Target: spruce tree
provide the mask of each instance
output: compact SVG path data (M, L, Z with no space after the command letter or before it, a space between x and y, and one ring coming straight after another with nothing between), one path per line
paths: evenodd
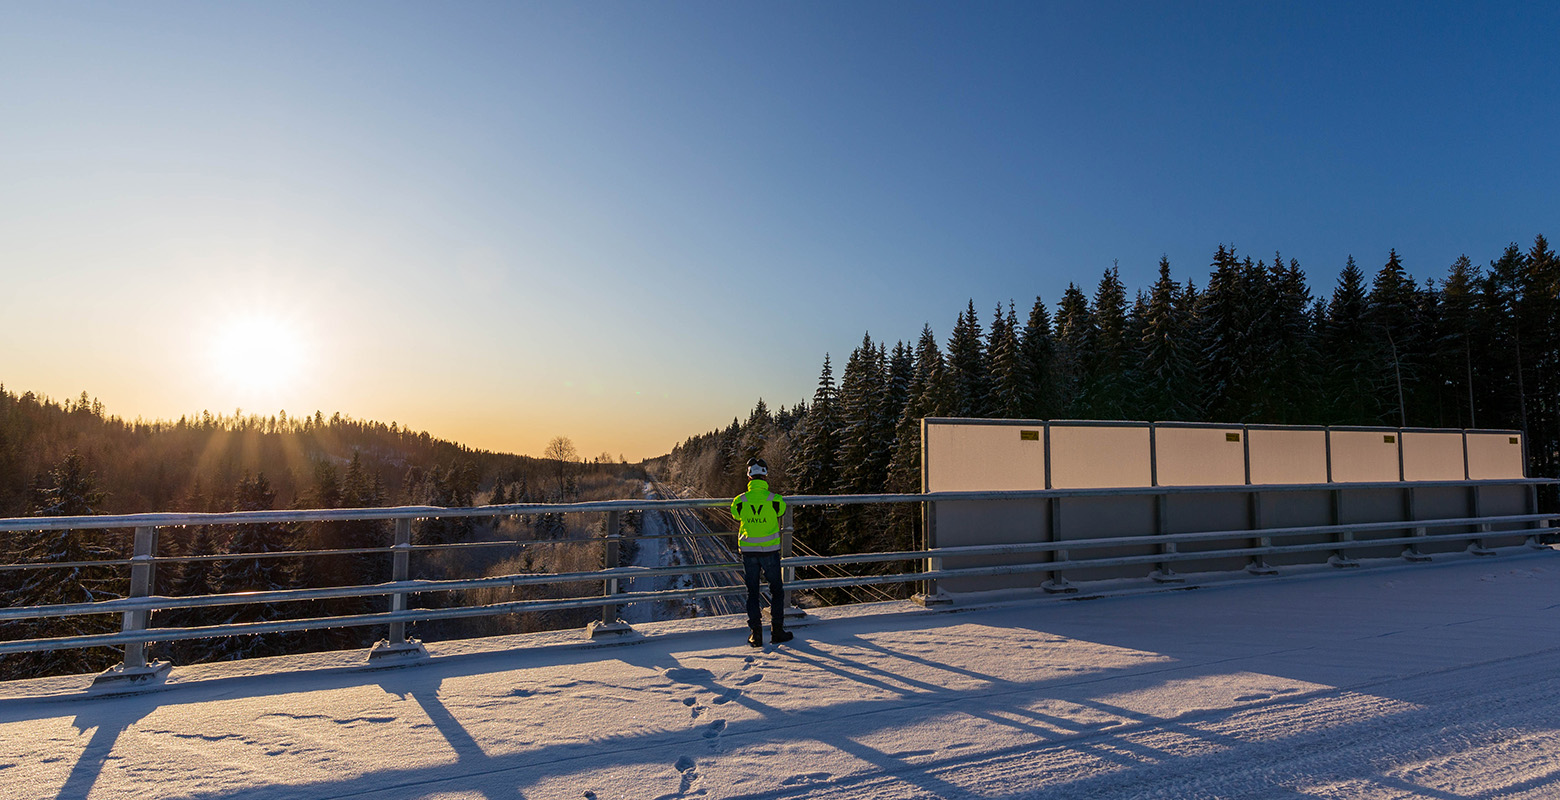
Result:
M735 462L744 467L748 460L761 457L768 442L774 434L774 418L763 399L759 397L746 422L742 425Z
M1554 475L1560 472L1560 258L1549 248L1546 238L1540 233L1525 256L1526 268L1523 278L1521 319L1532 360L1528 437L1530 462L1535 474Z
M228 562L216 577L214 588L218 594L273 591L291 588L293 578L285 562L278 558L240 558ZM284 523L258 523L233 526L226 549L228 554L253 554L293 550L294 533ZM270 655L288 652L290 643L300 637L274 633L229 637L219 640L212 648L212 659L225 660ZM263 472L250 477L246 472L235 488L232 510L238 512L272 510L276 494ZM221 606L217 609L215 624L265 622L284 618L287 614L282 603Z
M995 311L988 338L987 351L990 358L990 399L992 415L998 418L1023 418L1026 408L1026 399L1032 395L1020 350L1015 309L1010 305L1005 317L999 303Z
M971 299L966 311L960 314L948 344L946 363L953 384L955 401L954 415L962 417L985 417L989 408L989 369L982 344L981 328Z
M1119 278L1119 267L1105 271L1097 288L1091 313L1094 324L1093 351L1084 360L1084 374L1083 393L1088 415L1096 419L1122 419L1125 415L1131 379L1129 372L1129 353L1130 343L1128 338L1125 289Z
M886 474L886 459L882 448L883 415L887 397L886 377L882 354L867 334L848 362L841 381L838 398L840 433L838 448L839 476L834 490L841 493L874 493L881 490Z
M1091 360L1096 334L1094 322L1087 298L1076 285L1070 283L1058 307L1056 320L1055 355L1050 383L1056 391L1058 413L1075 418L1088 416L1087 407L1082 396L1082 386L1087 362Z
M1159 266L1159 277L1150 292L1141 341L1141 378L1139 382L1140 402L1150 418L1156 420L1187 420L1192 418L1191 353L1188 349L1188 320L1180 303L1181 287L1171 278L1170 265L1167 257L1162 257Z
M1323 422L1336 425L1367 425L1380 423L1382 410L1380 398L1382 351L1385 347L1366 318L1366 300L1362 274L1351 255L1340 275L1330 301L1321 340L1323 363L1330 366L1324 380L1324 399L1329 412Z
M1386 345L1376 382L1384 391L1378 398L1378 405L1395 411L1389 417L1393 424L1408 426L1406 395L1412 391L1419 376L1417 359L1419 339L1415 318L1416 297L1414 284L1408 277L1394 248L1390 251L1388 260L1375 277L1366 304L1366 319L1373 334Z
M887 484L887 475L897 448L900 433L899 423L907 409L912 405L912 386L916 372L915 353L905 342L899 341L887 359L885 367L887 385L883 404L879 411L878 426L879 448L878 457L882 463L885 487Z
M869 494L881 492L886 478L888 454L883 447L883 410L886 404L886 368L881 350L873 344L868 333L849 360L842 376L838 397L840 428L838 450L839 477L833 491L840 494ZM862 552L882 525L879 518L869 516L858 506L846 506L834 515L831 552Z
M1441 288L1441 312L1436 330L1434 350L1437 374L1450 389L1448 399L1453 412L1451 418L1457 428L1477 427L1477 405L1474 399L1474 346L1477 310L1476 284L1479 270L1464 253L1451 266Z
M893 493L913 493L921 491L921 419L937 414L929 412L935 401L929 390L936 376L942 373L942 356L930 326L925 324L914 353L914 367L907 389L907 401L896 423L895 447L889 466L886 491Z
M1201 295L1196 317L1202 349L1198 370L1204 392L1201 404L1211 419L1221 421L1241 421L1245 412L1243 394L1247 365L1243 359L1250 302L1246 296L1247 282L1233 248L1228 249L1220 243L1212 262L1208 285Z
M1050 316L1041 298L1037 295L1019 339L1020 365L1025 374L1024 383L1028 390L1024 403L1023 416L1034 419L1049 419L1057 415L1057 396L1052 380L1054 350Z
M826 354L815 393L800 426L796 473L794 477L797 492L804 494L826 494L832 491L838 480L837 456L840 422L836 405L836 389L833 377L830 355Z
M8 575L7 606L39 606L100 602L124 596L128 589L128 578L116 567L87 565L31 569ZM78 451L72 449L56 467L34 482L30 515L41 517L68 517L98 515L107 499L87 461ZM123 539L101 530L52 530L21 533L13 550L20 564L68 564L99 561L125 556ZM104 647L0 655L0 680L100 671L118 662L118 651ZM104 615L76 615L0 622L0 640L64 637L112 633L119 629L118 618Z
M1313 302L1306 277L1297 260L1291 259L1286 266L1281 256L1276 253L1272 269L1272 305L1264 335L1268 343L1264 349L1268 356L1257 389L1263 401L1264 412L1258 421L1283 424L1300 424L1312 422L1317 416L1319 385L1316 377L1319 368L1316 337L1311 315Z
M826 353L815 393L805 415L798 425L795 465L792 476L797 493L805 495L819 495L832 493L839 474L837 456L840 422L836 405L836 391L830 356ZM800 549L822 552L828 548L830 509L822 506L797 507L793 514L796 541Z

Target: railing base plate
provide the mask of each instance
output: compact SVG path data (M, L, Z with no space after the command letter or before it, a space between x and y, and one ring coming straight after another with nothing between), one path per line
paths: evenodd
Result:
M590 639L598 639L608 637L620 637L634 633L632 627L625 621L620 618L611 622L593 621L586 627L586 636Z
M1272 566L1263 561L1258 560L1248 564L1245 568L1246 572L1253 575L1264 576L1278 575L1278 570Z
M1360 562L1352 558L1341 555L1333 555L1328 558L1327 563L1336 568L1357 568L1361 566Z
M95 676L91 687L92 691L130 691L158 686L164 682L171 669L171 663L166 661L154 661L144 666L128 668L122 665L112 667Z
M1411 548L1403 550L1402 557L1407 561L1417 563L1433 561L1430 555L1423 553Z
M1185 578L1177 574L1172 570L1165 568L1152 571L1149 576L1154 582L1164 584L1170 584L1185 583Z
M954 603L952 597L940 591L934 594L916 593L911 598L912 602L926 608L943 607L950 606Z
M1472 544L1467 548L1466 552L1472 555L1479 556L1492 556L1497 555L1496 551L1477 544Z
M424 659L429 657L427 650L420 641L414 639L392 645L388 640L382 640L373 646L368 655L370 664L381 664Z
M783 612L783 619L788 626L799 622L803 622L809 619L807 613L802 609L798 607L787 605Z
M1078 588L1062 578L1054 578L1043 583L1041 587L1045 592L1055 594L1069 594L1078 592Z

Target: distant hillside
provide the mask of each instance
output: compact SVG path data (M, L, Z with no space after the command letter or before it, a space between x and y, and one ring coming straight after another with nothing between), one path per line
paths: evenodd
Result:
M203 415L174 421L128 421L110 414L84 391L78 399L60 402L29 392L14 394L0 384L0 517L32 514L36 492L72 451L79 452L105 496L96 513L134 513L156 511L222 511L232 509L235 489L246 475L265 475L274 491L276 508L334 504L320 490L357 455L369 477L382 488L386 504L468 505L477 493L499 489L504 500L557 501L570 493L557 461L474 449L395 425L319 413L304 417ZM628 465L589 463L568 472L575 481L594 471L620 473Z
M645 474L639 465L581 461L567 438L554 438L544 458L490 453L387 424L341 417L221 417L208 414L171 422L126 422L86 395L61 403L30 393L16 395L0 387L0 516L67 516L164 511L246 511L289 507L340 508L419 504L456 507L509 502L551 502L638 497ZM179 596L382 583L390 578L388 558L378 554L262 560L202 560L217 554L374 548L388 545L391 527L382 521L167 528L158 539L158 555L178 559L158 568L154 593ZM600 544L563 546L531 543L589 539L599 521L579 515L542 514L488 519L422 520L412 530L415 545L499 540L516 544L512 549L443 550L413 558L413 577L437 579L536 572L569 572L596 568L602 559ZM130 543L126 531L17 532L0 536L0 564L38 565L28 570L0 570L0 605L39 606L123 596L129 588L125 570L80 566L82 562L127 557ZM383 635L383 628L359 628L159 643L152 652L181 664L292 652L365 647ZM308 604L268 604L157 611L154 628L264 621L292 616L357 614L381 609L372 599L345 598ZM427 640L584 625L591 615L583 610L421 623L413 629ZM101 670L121 658L113 648L0 654L0 680ZM0 621L0 641L110 632L120 624L106 615ZM435 603L493 603L490 590L418 599ZM547 586L507 592L504 599L536 599L572 589ZM623 520L629 533L637 529L637 515Z

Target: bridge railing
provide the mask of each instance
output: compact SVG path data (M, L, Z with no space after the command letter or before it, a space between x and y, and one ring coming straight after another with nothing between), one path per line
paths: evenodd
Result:
M370 651L371 660L421 653L421 645L405 636L409 622L575 609L602 609L602 623L592 623L592 635L620 634L630 630L617 616L623 605L744 593L742 586L623 591L626 580L733 570L738 564L623 566L619 561L623 513L727 507L726 499L604 501L567 504L515 504L467 508L413 507L0 519L0 543L11 533L24 531L134 529L133 550L128 559L0 564L0 572L87 566L128 568L130 589L125 597L93 602L0 608L0 622L107 614L121 616L120 632L1 640L0 654L108 646L123 647L124 662L99 676L100 683L159 681L170 665L147 660L148 643L342 627L386 626L388 636ZM1398 545L1408 561L1426 560L1420 546L1443 542L1466 543L1475 554L1493 553L1484 540L1493 535L1518 538L1527 547L1539 548L1560 514L1539 512L1530 504L1526 513L1234 529L948 546L939 546L925 523L920 549L818 556L792 556L793 516L788 512L783 528L783 564L790 576L796 569L901 564L885 571L788 580L788 592L892 584L918 584L916 600L930 606L949 599L936 586L942 580L1042 573L1055 578L1065 571L1142 566L1145 580L1172 562L1238 557L1256 563L1273 554L1346 554L1349 550ZM172 597L155 595L153 577L156 565L190 561L321 557L377 554L391 561L391 580L385 583ZM389 546L315 550L295 550L170 557L156 555L159 531L170 528L362 520L394 521L393 541ZM570 544L604 545L604 569L562 573L526 573L462 579L414 579L410 573L410 554L450 549ZM787 498L791 507L917 504L925 521L935 517L935 504L1047 501L1051 505L1075 498L1118 498L1209 493L1315 492L1317 486L1232 486L804 496ZM414 520L502 517L545 514L604 514L600 537L413 544ZM154 612L248 604L278 604L348 598L382 598L387 606L380 612L178 627L153 627ZM597 594L429 608L412 607L407 598L420 594L563 584L597 584ZM1560 483L1550 478L1426 483L1418 486L1464 486L1474 493L1486 486L1526 487L1529 497L1538 485ZM1224 543L1214 549L1178 550L1177 544ZM1352 488L1403 488L1395 484L1356 484ZM1123 548L1149 548L1152 552L1122 555ZM1292 542L1325 533L1327 541Z

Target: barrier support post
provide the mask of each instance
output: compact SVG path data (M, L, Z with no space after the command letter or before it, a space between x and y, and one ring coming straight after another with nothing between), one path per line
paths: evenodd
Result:
M1478 556L1490 556L1497 555L1495 551L1487 546L1483 534L1491 532L1491 525L1487 523L1479 523L1475 528L1480 535L1472 540L1467 548L1468 553ZM1478 485L1471 485L1469 489L1469 501L1473 517L1482 517L1482 496Z
M952 605L952 598L940 590L936 578L929 578L924 581L923 589L912 597L912 601L926 608L931 608ZM936 546L936 502L921 502L922 518L923 550L935 552ZM941 556L931 555L925 561L925 571L930 572L940 572L943 568Z
M1260 493L1253 487L1247 493L1247 506L1248 528L1254 531L1259 531L1265 526L1265 522ZM1249 574L1262 576L1277 575L1278 570L1266 562L1263 554L1257 553L1252 556L1245 569ZM1256 547L1265 548L1272 546L1272 538L1268 536L1259 536L1252 540Z
M424 658L429 654L419 640L406 638L406 621L390 621L388 638L377 643L370 649L369 658L371 663L387 660L397 661L407 658ZM409 580L409 559L411 547L412 518L396 519L392 555L392 581L397 584ZM390 613L404 612L408 606L408 592L396 591L390 594Z
M782 563L793 556L794 522L794 510L788 505L781 524L781 549ZM794 603L794 593L788 590L783 592L784 602L782 618L788 626L806 619L807 613ZM782 566L782 583L787 585L795 580L795 567Z
M146 658L147 642L133 642L125 645L123 663L94 676L93 689L109 689L132 688L162 683L171 669L171 662L161 661L148 662ZM152 526L135 527L130 572L130 588L128 597L132 599L150 597L153 584L157 529ZM122 632L144 632L149 626L151 611L142 609L123 612Z
M1167 532L1168 496L1164 494L1155 494L1154 512L1155 530L1157 535L1163 535ZM1149 578L1158 583L1184 583L1185 579L1174 572L1169 561L1155 563L1155 569L1151 572ZM1159 553L1174 556L1177 552L1176 542L1166 542L1158 545Z
M1061 542L1063 533L1060 497L1052 497L1047 500L1050 517L1050 529L1052 542ZM1049 579L1042 583L1041 588L1046 592L1067 594L1076 593L1079 589L1072 584L1058 571L1049 572ZM1051 561L1065 562L1069 560L1068 550L1063 549L1052 551Z
M1348 555L1345 549L1340 548L1332 552L1328 559L1330 565L1341 568L1352 568L1360 566L1360 562ZM1341 525L1343 498L1341 489L1334 488L1331 492L1330 521L1333 526ZM1354 532L1350 530L1336 530L1334 542L1345 543L1354 541Z
M1410 521L1417 520L1417 507L1415 491L1411 485L1403 488L1403 518ZM1430 556L1420 551L1417 543L1411 539L1404 549L1401 555L1408 562L1427 562L1432 560ZM1421 526L1412 528L1411 536L1415 539L1426 536L1427 532L1425 527Z
M1529 524L1532 530L1526 539L1525 546L1531 549L1543 550L1549 548L1541 540L1542 533L1545 529L1545 523L1541 521L1536 521ZM1528 485L1525 499L1525 514L1534 515L1539 513L1538 507L1537 486Z
M589 624L586 631L588 637L594 639L606 636L619 636L632 633L632 627L620 617L620 606L611 602L602 604L602 618ZM605 569L613 569L621 566L620 548L621 532L621 512L617 510L607 511L604 535L605 542L604 565ZM619 592L619 580L613 576L603 580L603 597L610 598Z

